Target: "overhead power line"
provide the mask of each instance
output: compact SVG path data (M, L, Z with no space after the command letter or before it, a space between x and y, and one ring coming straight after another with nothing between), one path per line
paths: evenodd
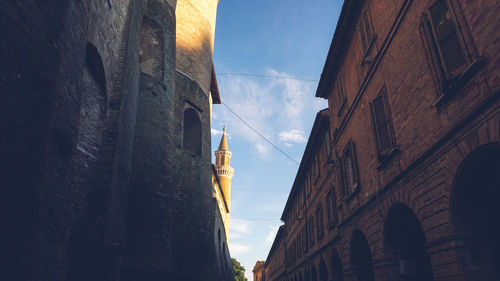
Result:
M298 77L284 76L266 75L260 74L240 73L217 73L217 75L224 75L243 76L257 77L266 78L281 79L292 80L307 81L312 82L316 82L320 81L317 79L301 78Z
M248 123L244 120L234 111L226 104L224 102L220 102L232 113L241 121L248 127L252 130L258 135L286 157L296 164L299 165L301 165L299 163L286 153L269 140L254 128Z

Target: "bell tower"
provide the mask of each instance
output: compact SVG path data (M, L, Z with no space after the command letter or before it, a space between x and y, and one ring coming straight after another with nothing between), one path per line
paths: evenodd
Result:
M229 210L230 209L231 193L231 181L234 174L234 169L230 165L230 161L232 154L228 146L225 126L224 126L222 138L217 151L215 151L216 161L215 167L216 169L217 175L219 178L220 186L222 190L224 197L228 205Z

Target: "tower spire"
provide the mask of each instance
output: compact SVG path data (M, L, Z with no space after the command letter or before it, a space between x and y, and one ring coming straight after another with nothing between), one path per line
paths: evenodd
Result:
M227 218L225 221L225 225L227 236L229 233L229 217L231 197L231 181L234 174L234 169L230 166L230 162L232 153L229 149L227 139L226 131L226 127L224 124L223 132L219 147L217 151L215 151L216 160L215 167L216 172L219 179L220 186L222 191L222 195L227 203L228 209Z
M225 124L224 124L222 137L218 148L218 151L222 151L225 150L229 151L228 142L227 144L226 128Z

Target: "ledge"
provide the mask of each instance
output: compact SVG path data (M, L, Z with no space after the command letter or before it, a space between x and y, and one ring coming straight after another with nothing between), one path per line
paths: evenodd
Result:
M470 79L481 69L485 62L485 57L480 57L475 60L458 76L452 80L447 82L449 83L442 89L443 93L436 101L433 105L438 106L445 104L452 99L459 90L465 86Z
M393 146L388 152L383 155L380 156L378 162L379 160L378 166L377 164L376 168L379 169L385 166L389 161L391 159L396 155L399 154L400 151L398 146Z

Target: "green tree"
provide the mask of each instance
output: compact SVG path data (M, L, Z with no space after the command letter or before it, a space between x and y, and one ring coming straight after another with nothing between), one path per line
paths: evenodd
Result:
M248 280L245 276L245 268L234 258L232 258L232 261L235 274L235 281L248 281Z

